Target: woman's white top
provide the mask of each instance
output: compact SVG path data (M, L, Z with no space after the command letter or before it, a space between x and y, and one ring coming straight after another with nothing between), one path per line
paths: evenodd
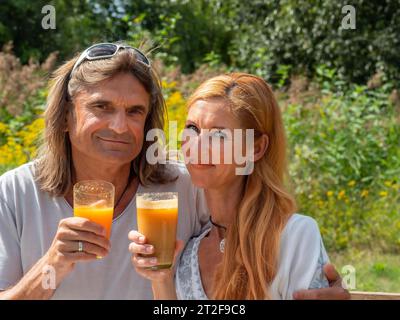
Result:
M282 233L281 238L280 252L278 270L276 275L269 289L269 293L272 299L292 299L292 294L296 291L302 289L321 288L330 286L323 272L323 265L329 261L316 221L310 217L298 214L294 214L288 221ZM178 299L188 299L205 300L209 298L206 295L202 284L199 267L198 252L200 242L209 232L211 228L211 223L208 223L203 229L202 233L198 237L193 237L187 244L182 254L179 264L177 268L175 281Z

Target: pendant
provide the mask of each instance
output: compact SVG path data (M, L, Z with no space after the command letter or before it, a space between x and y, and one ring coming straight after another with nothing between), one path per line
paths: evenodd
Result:
M224 253L225 245L225 238L221 240L219 248L221 253Z

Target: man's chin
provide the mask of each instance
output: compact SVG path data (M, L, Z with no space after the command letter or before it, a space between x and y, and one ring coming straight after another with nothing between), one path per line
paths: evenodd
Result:
M121 164L128 163L135 159L135 155L134 155L130 152L129 152L122 150L116 149L118 150L109 149L107 150L101 150L103 151L99 153L99 161L102 162Z

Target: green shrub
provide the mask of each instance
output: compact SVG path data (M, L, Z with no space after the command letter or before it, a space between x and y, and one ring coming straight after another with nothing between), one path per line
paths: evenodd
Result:
M400 187L400 127L398 123L398 110L389 101L388 87L372 90L364 86L353 85L350 91L335 94L327 89L307 102L293 103L284 103L284 117L290 144L290 173L301 211L315 217L319 223L326 243L329 248L341 249L352 245L372 247L376 246L389 250L400 252L400 225L399 221L400 203L399 191Z

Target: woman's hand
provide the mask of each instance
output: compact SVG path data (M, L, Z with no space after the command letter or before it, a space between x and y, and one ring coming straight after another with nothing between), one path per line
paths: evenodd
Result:
M145 236L134 230L128 234L128 238L132 241L129 246L129 250L132 255L131 261L137 273L143 277L152 281L153 291L155 299L176 299L176 295L174 281L174 269L178 255L183 249L184 245L182 240L176 240L173 262L172 266L168 269L153 270L144 268L157 266L157 258L147 256L154 254L154 247L147 243Z

